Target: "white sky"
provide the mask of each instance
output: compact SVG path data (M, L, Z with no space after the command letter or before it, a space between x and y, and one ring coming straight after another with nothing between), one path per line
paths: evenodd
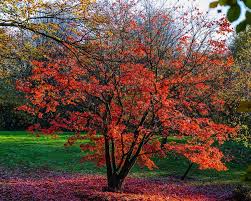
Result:
M205 12L209 12L212 17L220 17L224 14L226 13L226 8L223 8L219 6L218 7L214 9L210 9L209 6L210 2L214 1L216 0L160 0L160 2L166 2L167 5L174 4L177 2L182 5L186 7L191 7L193 5L197 7L202 11ZM222 13L217 13L217 9L218 10L221 9L222 11ZM156 0L157 3L158 0Z
M178 0L181 4L188 6L188 7L192 5L192 4L199 8L201 11L206 12L208 11L210 16L213 18L219 18L226 15L227 9L226 7L218 6L217 8L211 9L209 7L210 2L214 1L216 0ZM242 7L242 12L240 18L235 22L231 24L234 26L239 22L242 21L245 17L245 11L244 6L242 2L240 2L240 6ZM177 0L165 0L163 1L172 2L176 2ZM216 12L219 10L223 11L220 13Z

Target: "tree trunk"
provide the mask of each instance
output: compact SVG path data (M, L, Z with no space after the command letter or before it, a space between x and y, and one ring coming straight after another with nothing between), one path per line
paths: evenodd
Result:
M110 192L121 192L122 190L122 186L124 179L125 178L121 178L116 174L117 175L112 175L112 176L108 178L108 182L107 187L103 190Z
M186 171L182 177L181 176L181 180L184 180L192 167L193 163L191 162L188 167Z

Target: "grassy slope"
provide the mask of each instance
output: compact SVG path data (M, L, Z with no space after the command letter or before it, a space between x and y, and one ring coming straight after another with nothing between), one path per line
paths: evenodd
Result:
M67 134L61 135L59 139L53 139L50 137L43 136L38 138L25 132L2 131L0 134L0 166L9 169L21 169L24 171L29 171L33 169L42 169L66 172L71 173L80 173L105 174L105 168L98 168L91 162L79 163L79 161L83 155L80 150L78 145L72 147L66 148L63 145L67 138ZM232 154L236 157L232 162L228 164L229 170L225 172L219 172L212 170L201 171L194 166L188 176L198 180L208 181L212 182L213 181L226 183L238 181L250 162L251 150L246 148L239 144L231 142L225 145L224 149ZM135 166L131 175L142 177L163 177L171 175L181 176L187 167L187 162L185 159L173 156L169 156L168 158L155 160L159 168L159 169L152 171Z

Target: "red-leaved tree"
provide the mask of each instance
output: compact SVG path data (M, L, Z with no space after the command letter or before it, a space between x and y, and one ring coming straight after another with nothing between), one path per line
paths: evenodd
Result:
M52 134L59 131L72 131L76 133L70 137L65 145L72 145L77 140L88 139L88 143L83 143L80 147L83 151L87 151L83 159L96 161L99 166L106 165L108 182L107 191L120 191L124 180L135 163L152 169L156 167L151 157L158 156L163 156L168 152L173 151L185 156L192 162L198 164L201 169L212 168L218 170L225 170L223 154L217 146L236 133L236 129L214 121L210 114L210 110L221 110L225 102L217 98L217 93L224 83L224 77L232 64L232 59L228 52L223 35L227 34L231 31L226 20L208 22L197 10L174 17L163 10L152 10L147 7L140 11L132 4L118 2L103 8L109 15L109 25L98 40L91 41L88 45L92 47L93 58L89 55L80 55L78 61L70 56L54 59L50 61L34 61L32 75L26 79L18 82L17 87L26 94L29 103L19 108L37 116L40 119L38 123L30 127L29 130ZM184 139L186 142L180 143L171 139Z

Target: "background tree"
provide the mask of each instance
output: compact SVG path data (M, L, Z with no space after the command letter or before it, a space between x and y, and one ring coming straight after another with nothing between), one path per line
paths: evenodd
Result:
M24 76L29 74L30 67L24 61L23 56L27 55L27 51L23 51L24 47L22 42L15 33L8 33L5 29L0 29L0 45L1 49L0 58L0 108L1 112L0 125L0 129L9 130L15 130L24 129L28 126L33 123L31 116L24 113L16 110L15 108L25 103L24 98L15 88L15 81L20 78Z
M226 7L229 7L227 13L227 17L230 22L233 22L238 20L241 14L241 12L245 12L245 18L243 21L239 22L237 26L236 27L236 31L239 32L243 31L246 29L247 25L250 25L251 23L251 11L250 13L251 5L251 1L249 0L219 0L215 1L212 1L210 4L210 8L217 8L218 6L218 5ZM219 11L221 11L220 9Z
M24 125L19 125L19 119L24 117L22 112L17 112L15 109L18 105L23 104L24 97L20 92L16 92L13 83L18 79L27 76L31 71L30 61L35 60L45 60L50 57L63 57L65 49L70 50L75 57L78 57L79 52L90 55L90 48L86 46L86 41L97 36L95 33L98 28L98 24L102 22L103 18L98 15L99 11L92 12L95 7L90 1L67 1L63 0L57 1L46 1L26 0L22 1L10 0L5 0L0 2L0 43L1 51L0 56L1 80L1 110L3 115L1 119L2 129L20 129L30 124L29 117ZM75 48L74 52L72 48Z
M251 98L251 91L250 93L251 82L250 78L251 74L251 65L250 61L249 56L251 52L251 36L250 27L248 27L247 30L240 33L234 36L233 41L231 45L231 50L233 54L234 58L234 66L232 67L232 71L229 75L228 79L227 86L220 94L227 102L228 108L226 108L228 119L233 122L240 125L242 131L241 132L237 139L243 142L246 146L250 146L251 139L250 136L250 124L251 126L250 118L250 114L247 104L243 109L241 103L246 103L248 104Z

